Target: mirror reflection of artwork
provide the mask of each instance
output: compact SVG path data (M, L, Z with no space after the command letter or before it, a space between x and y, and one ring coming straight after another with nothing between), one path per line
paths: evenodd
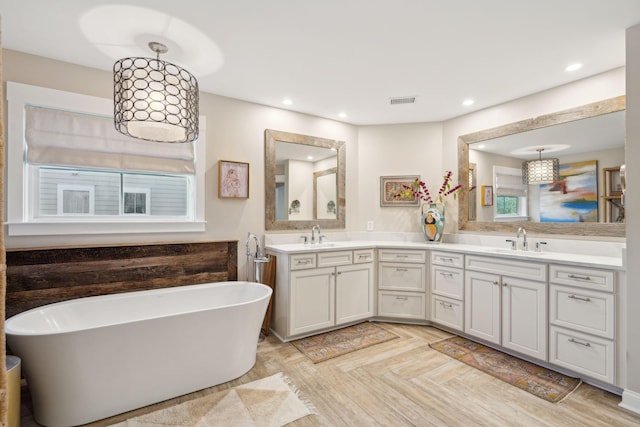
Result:
M560 165L560 180L551 184L540 185L540 222L597 222L598 218L597 179L597 160L583 161Z

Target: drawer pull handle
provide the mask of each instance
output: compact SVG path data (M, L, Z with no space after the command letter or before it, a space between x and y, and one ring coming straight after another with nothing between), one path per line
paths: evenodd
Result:
M589 302L592 300L588 297L582 297L574 295L569 295L568 298L569 298L582 301Z
M440 306L441 305L446 308L453 308L453 305L450 303L440 302Z
M296 265L306 265L311 263L313 261L310 259L298 259L300 260L296 260Z
M568 277L574 279L583 280L587 281L591 280L589 276L583 276L571 274L569 274Z
M400 300L407 301L408 299L408 297L396 296L396 300Z
M359 255L359 259L367 259L371 256L369 255Z
M404 255L398 254L397 253L396 258L408 258L408 255Z
M449 257L440 257L441 261L445 262L449 262L453 263L453 258Z
M587 342L586 343L584 342L579 341L573 338L569 338L568 341L573 343L581 345L587 347L591 347L591 344Z
M408 272L408 269L406 268L396 268L396 271L401 272Z
M453 274L449 272L440 272L440 275L444 277L449 277L453 278Z

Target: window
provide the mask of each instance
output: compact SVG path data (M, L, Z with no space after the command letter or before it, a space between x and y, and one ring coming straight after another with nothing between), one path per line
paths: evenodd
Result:
M494 166L494 189L496 202L494 206L494 221L511 221L528 219L527 192L528 186L522 183L522 174L521 169L501 166Z
M148 215L149 213L148 205L150 205L150 189L135 189L131 188L124 191L124 202L123 213L126 215L131 214L144 215Z
M196 158L204 158L204 144L168 144L139 140L121 135L114 130L112 120L112 100L92 97L8 82L7 95L9 102L8 174L12 184L8 190L8 235L137 233L135 232L183 232L204 231L204 166L196 167ZM200 117L200 139L206 138L206 122Z
M95 188L92 186L72 185L60 184L55 186L57 187L57 193L55 201L57 215L93 215L95 210ZM40 206L42 206L46 200L40 200Z

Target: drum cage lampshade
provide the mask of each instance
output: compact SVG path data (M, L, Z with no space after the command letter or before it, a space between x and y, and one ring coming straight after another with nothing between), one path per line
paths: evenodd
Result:
M197 138L199 121L199 92L197 79L186 70L176 65L159 59L159 55L167 51L166 46L152 41L148 46L157 54L157 58L132 57L119 60L114 64L114 122L116 130L126 135L141 139L160 142L192 142Z
M522 180L523 184L538 184L551 183L559 180L559 159L555 158L542 159L541 156L543 149L537 149L540 158L536 160L526 161L522 163Z

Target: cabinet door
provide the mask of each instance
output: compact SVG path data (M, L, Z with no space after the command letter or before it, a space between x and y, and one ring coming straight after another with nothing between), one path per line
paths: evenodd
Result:
M374 272L373 264L357 264L349 266L344 266L336 268L336 324L341 324L363 319L369 318L373 316L374 298L373 276Z
M335 276L335 267L295 271L290 273L290 336L322 329L334 325Z
M547 360L547 329L546 306L546 283L503 276L501 281L502 287L502 346L541 360Z
M469 334L500 345L500 276L492 274L468 271L465 278L465 332Z

